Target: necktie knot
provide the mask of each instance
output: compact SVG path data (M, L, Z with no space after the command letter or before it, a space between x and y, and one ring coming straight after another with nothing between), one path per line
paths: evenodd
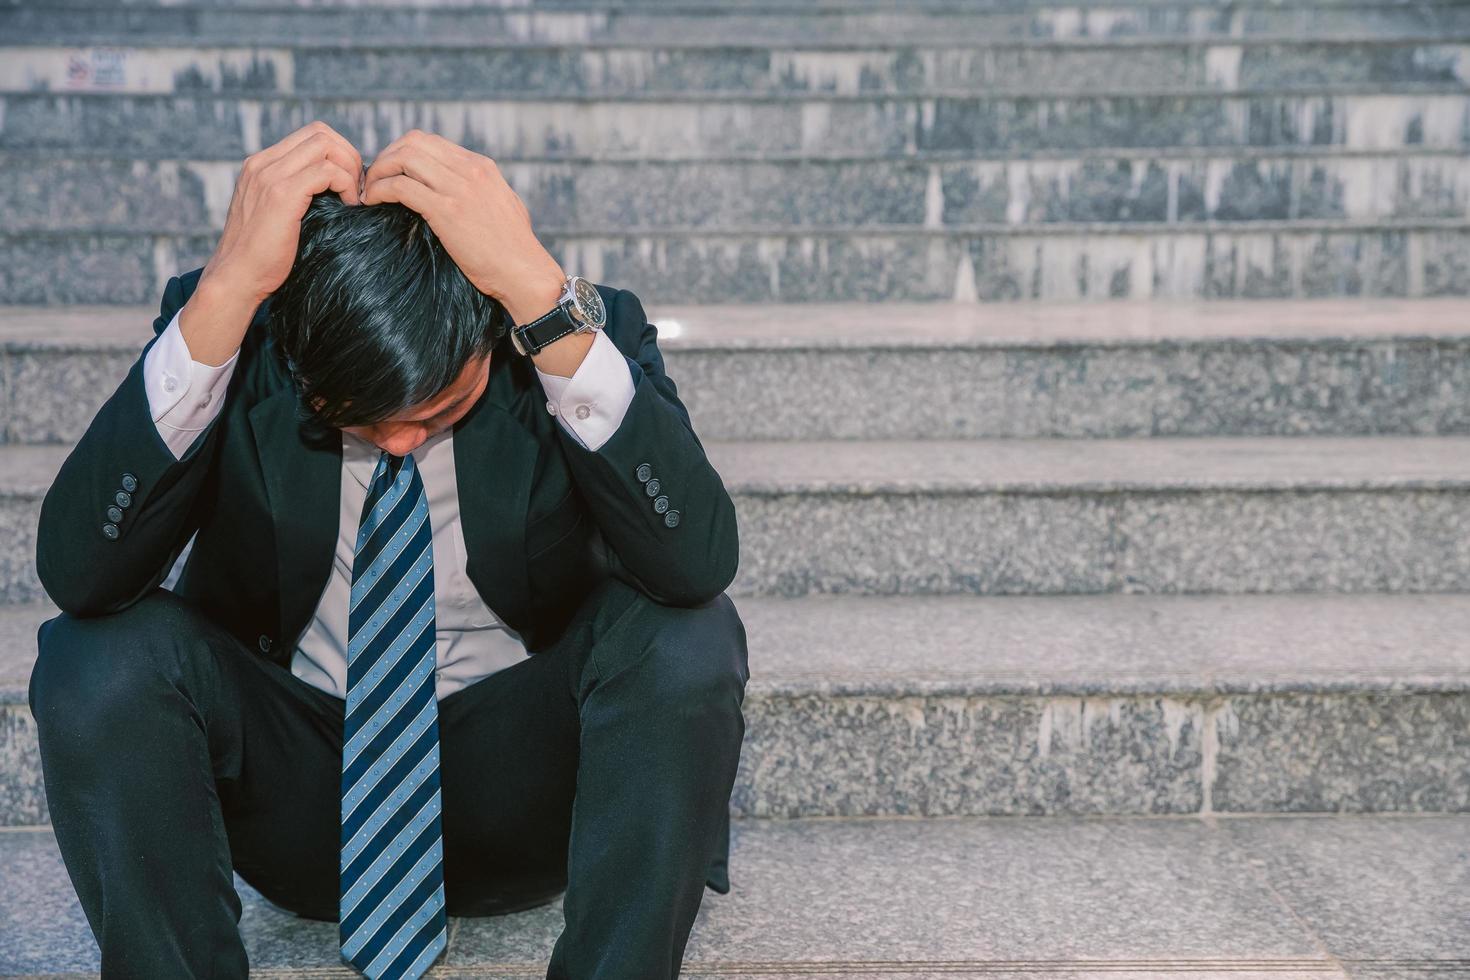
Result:
M395 455L386 450L382 450L380 454L380 463L385 464L387 474L390 480L396 480L407 457L403 456Z

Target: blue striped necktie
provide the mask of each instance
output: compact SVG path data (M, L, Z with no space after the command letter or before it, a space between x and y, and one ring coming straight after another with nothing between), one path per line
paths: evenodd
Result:
M442 852L439 734L435 683L436 641L432 536L426 491L412 455L396 456L381 452L363 508L356 542L349 615L347 691L342 764L339 932L342 958L371 979L412 980L422 975L447 944Z

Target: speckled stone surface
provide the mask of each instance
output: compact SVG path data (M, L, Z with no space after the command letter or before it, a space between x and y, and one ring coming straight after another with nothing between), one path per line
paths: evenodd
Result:
M83 231L72 233L63 231L11 237L0 241L0 254L7 266L0 270L0 304L156 304L168 277L178 272L201 267L209 260L219 240L218 233L156 237L119 232Z
M1020 595L1125 592L1421 592L1470 590L1470 490L1348 492L1283 488L1255 493L1203 491L1167 493L985 491L740 493L733 488L742 534L742 564L728 591L733 595L803 595L815 593ZM33 564L40 498L0 499L0 531L9 542L0 553L0 600L25 603L45 596Z
M142 349L141 342L132 353L89 350L70 352L58 350L3 354L5 403L13 409L6 413L3 437L7 443L51 443L72 445L82 436L100 408L119 386Z
M1323 817L1289 825L1238 819L1216 825L1193 820L994 820L738 822L732 826L731 895L706 897L686 952L686 968L749 976L809 973L898 976L900 963L914 972L964 976L1075 975L1349 975L1329 942L1303 925L1297 910L1332 898L1306 881L1284 900L1248 856L1290 861L1301 842L1329 841L1341 833L1378 848L1384 865L1413 861L1411 851L1422 842L1435 845L1441 858L1454 855L1446 846L1469 818L1457 815L1434 827L1367 818ZM1419 957L1464 958L1464 940L1454 933L1456 907L1419 902L1419 920L1385 917L1378 954L1390 964ZM524 947L490 920L466 920L454 943L452 961L523 954ZM1375 900L1345 874L1333 882L1347 903ZM1427 880L1449 887L1455 871L1440 867ZM1400 943L1393 938L1400 928L1432 929ZM1251 850L1237 845L1237 833L1251 833Z
M1262 435L1453 434L1470 432L1470 409L1459 393L1470 387L1470 347L1459 340L1346 341L1328 346L1287 341L1217 342L1118 347L1083 342L1074 347L965 349L906 349L683 351L671 345L664 363L703 439L899 439Z
M1219 437L1212 439L865 441L713 443L705 448L739 501L743 559L731 593L797 595L813 592L1005 594L1079 592L1457 591L1470 587L1469 470L1463 437L1341 437L1261 439Z
M1117 548L1115 587L1127 591L1174 592L1340 591L1344 592L1459 591L1470 589L1470 491L1310 493L1297 490L1279 494L1200 494L1196 498L1130 495L1121 506L1115 532L1124 543Z
M1057 45L985 37L963 28L971 42L908 43L884 32L892 47L832 51L799 36L755 46L695 34L684 43L635 46L590 36L575 47L449 43L429 52L416 48L369 49L343 43L310 50L273 50L244 63L237 49L168 48L151 45L134 49L114 73L113 91L194 94L202 90L232 93L338 97L373 91L383 97L504 97L514 95L608 98L652 94L719 93L749 98L770 94L917 95L958 92L1272 91L1307 86L1442 84L1458 82L1462 50L1451 44L1389 42L1369 37L1330 44L1308 40L1243 39L1229 49L1229 58L1194 39L1158 38L1147 44L1125 42ZM73 53L60 48L35 48L18 54L33 88L65 89L82 78ZM915 12L899 28L922 23Z
M34 489L9 492L0 485L0 546L0 603L20 603L45 599L45 594L35 570L36 536L40 507L45 492L35 493ZM27 449L32 447L7 447L0 448L0 454L14 448Z
M1283 694L1273 697L1229 699L1217 723L1218 756L1213 767L1212 806L1217 811L1346 811L1369 810L1437 811L1470 810L1470 699L1464 691L1456 694L1427 692L1415 695L1365 693L1356 697L1315 694Z
M0 920L8 924L0 933L0 975L28 975L68 971L96 977L100 964L99 950L68 877L52 831L48 828L0 830L0 863L6 888L0 891ZM336 945L337 923L306 920L273 905L236 873L233 883L242 900L242 915L239 926L254 977L259 966L267 976L354 976L354 972L341 964ZM340 973L318 972L327 967L339 967Z
M1257 437L1089 439L770 442L710 442L704 447L737 503L743 556L730 594L800 595L812 592L1013 594L1114 592L1455 591L1470 589L1470 436L1261 438ZM39 504L68 446L0 446L0 530L9 530L10 546L0 551L0 598L25 602L42 595L32 566Z
M664 304L642 297L669 371L702 439L884 439L1383 434L1463 434L1470 431L1470 402L1458 394L1470 387L1470 302L1462 299L1268 302L1241 305L1198 302L1037 303L997 308L983 304ZM1 438L8 443L75 442L142 352L158 309L147 306L13 307L0 312L0 404L8 406Z
M1382 976L1374 967L1394 971L1394 960L1441 961L1459 977L1470 973L1470 861L1470 815L1403 814L1361 818L1265 817L1223 819L1217 826L1282 900L1288 903L1334 955L1353 968L1355 975Z
M303 38L324 32L360 43L400 43L409 32L417 41L462 44L467 37L487 46L535 41L553 45L559 55L566 45L619 43L625 45L671 44L681 47L733 46L731 39L803 48L819 45L869 46L876 35L889 40L968 45L976 39L1135 39L1181 37L1235 42L1258 35L1344 34L1377 39L1404 36L1447 36L1470 25L1462 7L1445 1L1373 6L1329 2L1235 7L1209 3L1143 7L1060 2L1023 6L1004 3L973 3L958 11L951 4L908 5L857 0L815 9L771 7L770 3L685 3L673 8L657 3L534 3L535 17L525 16L521 10L451 5L316 6L296 8L256 3L205 2L181 9L166 5L150 11L148 37L132 39L125 5L100 5L80 14L50 3L6 28L18 40L115 45L123 35L140 44L219 42L299 44ZM236 70L242 78L228 77L236 86L274 81L270 73ZM202 73L190 73L177 88L217 81Z
M44 787L38 741L33 715L25 701L0 705L0 826L31 826L48 822L50 818Z
M939 593L1011 594L1113 592L1460 591L1470 588L1469 494L1465 492L1313 493L1284 489L1276 493L1084 494L979 493L972 495L882 493L761 495L739 499L743 559L730 593L793 596L817 592L876 594Z
M72 886L50 827L0 830L0 862L6 887L0 890L0 919L6 926L0 933L0 974L13 975L99 970L97 945Z
M1470 644L1470 594L1212 596L1123 594L1090 596L813 596L796 600L740 596L736 603L750 638L752 671L745 704L747 734L731 802L735 816L1155 813L1332 810L1470 810ZM0 611L0 823L28 825L47 819L34 730L25 692L35 655L35 628L55 610L48 604Z
M1190 699L1161 697L1051 698L999 697L773 698L750 703L746 710L747 738L731 802L737 815L760 817L899 815L1094 813L1183 813L1201 810L1205 706Z
M37 631L44 621L58 614L59 610L49 599L43 598L35 602L0 604L0 705L26 705L28 682L37 652Z
M751 695L843 697L1009 695L1223 694L1463 692L1470 684L1470 594L1300 594L1174 595L1123 594L1055 596L883 596L813 595L798 599L746 596L735 600L752 642Z
M28 686L37 653L36 632L42 622L59 611L49 600L23 604L0 604L0 826L29 826L48 822L50 818L45 795L35 723L28 702Z
M707 451L729 486L743 495L830 494L953 494L977 491L1017 493L1208 491L1297 491L1436 490L1455 492L1470 488L1470 436L1323 437L1308 439L1223 436L1210 438L896 440L720 441Z
M1470 815L1329 815L1280 817L737 821L732 824L730 895L705 892L684 956L684 976L778 977L819 974L901 978L950 976L1189 977L1276 980L1304 975L1335 979L1462 975L1470 966L1470 939L1463 928L1470 899ZM0 922L0 974L33 977L66 973L95 978L98 952L48 829L0 831ZM491 918L451 918L450 946L429 976L540 978L562 923L560 898L536 909ZM244 911L240 926L255 976L353 976L337 966L334 923L305 921L272 906L236 875Z
M732 824L732 893L705 893L684 956L684 975L771 976L856 973L866 976L1019 976L1054 970L1061 975L1157 976L1161 971L1237 977L1346 976L1292 907L1266 885L1227 829L1194 820L1106 820L793 821ZM48 831L0 832L0 861L7 883L0 905L17 928L0 935L0 969L9 976L97 969L97 950ZM561 898L533 910L488 918L451 918L450 945L430 976L541 976L562 924ZM244 910L240 925L255 976L336 975L335 923L305 921L273 907L236 875ZM1400 824L1370 824L1356 834L1402 861ZM1399 940L1385 927L1387 955L1429 946L1406 935ZM1304 829L1329 836L1348 818L1336 817ZM1273 857L1270 826L1248 845ZM1299 900L1314 901L1309 885Z
M1411 156L1400 150L1349 154L1331 147L1308 153L1238 155L1167 146L1134 152L1083 152L1038 159L974 159L958 161L932 156L885 158L585 161L499 160L507 180L543 227L646 229L921 227L1086 222L1167 222L1186 228L1199 222L1461 218L1470 202L1470 160L1460 151L1426 150ZM221 230L241 161L94 159L17 158L0 193L0 209L10 214L12 230L159 227L184 230L206 223Z
M656 296L641 296L645 311L658 326L660 350L895 351L939 349L950 353L972 349L1068 350L1082 345L1111 350L1160 346L1175 350L1203 341L1297 342L1307 346L1346 341L1453 339L1466 336L1470 301L1462 298L1265 300L1248 304L1189 301L1044 302L990 306L959 302L866 304L860 303L675 303ZM9 309L0 323L8 338L45 343L47 336L94 328L129 344L140 320L127 308L88 307L85 317L75 317L70 310L22 307Z
M1470 227L1449 218L1391 222L1310 221L1258 222L1244 229L1215 224L1205 229L1161 223L950 226L891 230L831 228L797 232L786 229L666 229L631 233L623 226L546 227L537 237L564 268L671 302L962 301L1161 299L1281 299L1295 297L1421 297L1470 295ZM214 249L218 233L200 230L24 232L0 240L0 303L144 303L155 296L155 283L175 269L202 266ZM688 114L673 106L652 106L660 115L631 123L620 133L659 128L656 120L688 115L686 125L724 134L738 129L709 117L724 115L705 105ZM873 120L835 121L833 137L872 124ZM33 109L53 127L64 110L50 103ZM129 153L183 153L178 147L128 148ZM9 132L14 112L12 95L1 100ZM767 115L757 106L731 108L756 117ZM111 107L96 126L118 122ZM964 132L971 122L958 118L949 124ZM150 125L144 132L161 133L168 124ZM770 123L797 126L797 117Z
M730 99L699 92L609 98L398 98L389 93L301 100L269 94L257 99L235 95L135 94L122 106L105 90L11 92L4 96L7 149L83 155L100 143L117 152L149 157L164 156L241 159L320 117L365 153L373 153L413 126L441 133L471 150L499 157L662 157L800 153L892 156L907 150L951 150L990 154L1097 147L1345 145L1360 148L1463 146L1463 92L1448 84L1405 85L1386 95L1382 84L1239 93L1107 88L1092 94L1059 93L1052 99L964 92L923 96L796 94ZM380 114L394 113L392 126L385 130Z

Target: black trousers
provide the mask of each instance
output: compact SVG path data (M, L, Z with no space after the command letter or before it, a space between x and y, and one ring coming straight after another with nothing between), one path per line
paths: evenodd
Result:
M745 629L728 595L694 608L664 606L615 578L594 588L557 644L446 696L438 703L446 912L462 916L501 914L551 902L564 891L564 928L555 944L546 976L555 980L676 978L707 880L724 880L729 806L745 724L741 708L749 675ZM337 921L343 702L259 656L181 597L160 588L124 611L94 618L60 614L41 625L28 699L38 730L44 782L59 851L100 949L102 978L247 977L247 958L238 927L242 909L232 870L274 903L305 917Z

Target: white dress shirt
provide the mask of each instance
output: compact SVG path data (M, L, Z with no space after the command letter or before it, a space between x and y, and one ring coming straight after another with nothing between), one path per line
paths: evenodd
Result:
M428 495L432 538L436 631L436 694L438 699L529 656L520 635L501 621L479 596L466 572L467 553L461 525L451 427L411 451ZM292 656L291 671L296 677L339 698L346 698L348 611L357 532L363 506L381 450L373 443L342 431L343 457L338 535L331 572L311 622ZM144 358L144 380L152 418L161 437L177 458L183 459L219 412L240 351L222 366L211 366L192 359L176 315ZM595 452L618 428L635 393L630 363L604 332L598 331L584 360L570 379L535 370L548 397L547 408L582 446Z

